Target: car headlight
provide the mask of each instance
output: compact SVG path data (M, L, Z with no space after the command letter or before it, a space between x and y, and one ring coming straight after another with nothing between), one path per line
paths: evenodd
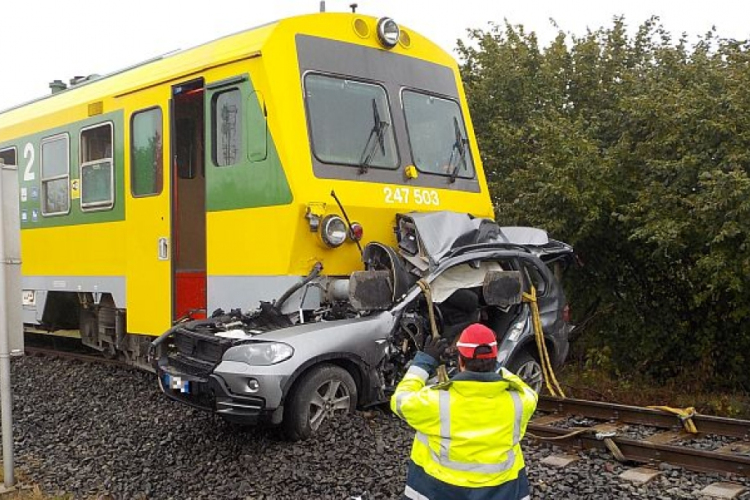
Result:
M284 343L278 342L255 342L244 344L231 348L225 352L223 359L226 361L235 361L257 366L265 366L277 364L291 358L294 353L294 349L290 346Z

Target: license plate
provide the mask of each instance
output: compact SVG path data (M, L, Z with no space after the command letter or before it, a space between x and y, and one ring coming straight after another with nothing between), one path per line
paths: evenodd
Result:
M180 393L189 394L190 392L190 382L186 380L179 376L175 376L165 373L164 376L164 382L165 386L172 390L182 392Z

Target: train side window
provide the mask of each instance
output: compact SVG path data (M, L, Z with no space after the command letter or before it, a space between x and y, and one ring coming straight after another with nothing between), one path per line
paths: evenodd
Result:
M11 147L6 149L0 150L0 162L1 162L7 165L17 165L17 152L15 147Z
M134 197L143 197L161 194L163 186L163 174L162 113L161 108L157 107L133 113L131 120L131 192Z
M221 167L233 165L239 163L242 157L243 117L242 112L242 97L239 89L233 89L214 94L212 100L211 112L212 118L212 158L214 165Z
M80 134L80 189L81 193L80 204L83 211L110 209L114 206L113 139L113 127L111 123L106 123L83 129Z
M43 139L41 145L42 215L46 216L66 214L70 212L70 201L69 178L70 174L69 145L69 135L65 133Z

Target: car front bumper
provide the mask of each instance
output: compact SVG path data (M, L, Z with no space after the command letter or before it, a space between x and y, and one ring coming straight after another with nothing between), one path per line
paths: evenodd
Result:
M205 377L194 376L178 373L168 367L159 367L158 376L160 390L172 400L206 411L212 412L231 422L250 425L265 423L279 423L283 414L283 409L280 405L280 398L274 398L277 404L273 404L260 394L239 394L233 390L230 384L219 374L215 372ZM267 380L269 387L274 384Z

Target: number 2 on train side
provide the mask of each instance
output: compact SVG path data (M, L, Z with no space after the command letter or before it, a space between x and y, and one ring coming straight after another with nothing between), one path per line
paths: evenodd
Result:
M24 148L24 159L28 159L24 172L23 181L31 181L35 180L35 174L32 170L35 158L35 151L33 146L31 143L27 143Z

